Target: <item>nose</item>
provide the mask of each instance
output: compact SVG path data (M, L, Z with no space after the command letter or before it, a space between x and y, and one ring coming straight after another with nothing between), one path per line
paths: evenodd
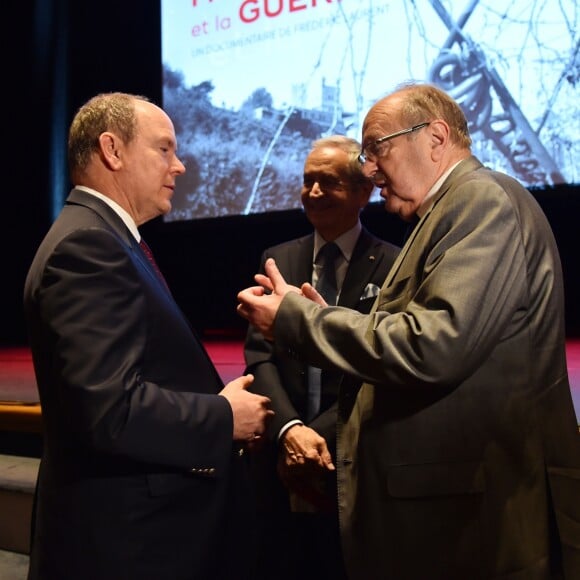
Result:
M374 159L365 156L363 164L361 162L361 170L363 174L366 178L371 178L374 173L379 169Z
M175 156L175 161L174 165L175 167L174 172L177 174L183 174L187 171L186 170L185 166L179 158L179 157Z
M385 188L387 184L387 180L385 175L382 171L378 170L369 176L370 181L372 182L374 186L380 189Z
M315 181L312 186L309 192L309 196L313 197L317 197L323 195L323 190L320 185L318 181Z

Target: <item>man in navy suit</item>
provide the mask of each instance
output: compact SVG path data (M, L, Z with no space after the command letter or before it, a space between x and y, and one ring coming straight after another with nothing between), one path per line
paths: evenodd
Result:
M260 543L261 557L258 578L344 578L344 568L339 544L336 479L333 465L336 443L337 394L341 373L319 372L303 363L274 353L271 345L256 328L250 326L245 345L247 371L256 377L250 389L271 399L275 417L268 427L266 442L260 453L252 453L251 458L259 505L259 518L263 527ZM329 242L335 242L340 250L335 266L339 305L368 312L400 248L374 237L360 223L360 212L368 203L374 185L363 175L357 159L361 145L356 140L340 135L317 140L305 161L301 198L306 215L315 229L312 234L266 249L262 256L261 271L267 258L273 257L288 283L298 285L307 281L316 283L322 273L317 258L322 247ZM308 409L314 381L321 385L314 409Z
M269 399L246 391L253 378L241 377L224 386L205 350L172 297L163 278L140 245L139 225L169 211L176 178L186 170L177 156L174 127L168 116L145 98L115 92L94 97L77 112L69 132L69 166L74 187L62 211L37 251L25 284L24 302L44 424L44 447L38 481L29 575L29 580L113 580L246 578L251 562L251 524L244 447L265 431Z

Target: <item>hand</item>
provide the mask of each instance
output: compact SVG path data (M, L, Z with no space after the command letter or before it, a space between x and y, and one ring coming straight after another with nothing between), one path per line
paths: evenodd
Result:
M310 283L307 282L301 285L301 292L303 296L316 303L323 307L329 306L322 296Z
M273 259L269 258L265 264L266 275L258 274L254 278L260 286L251 287L241 291L237 296L239 303L237 307L237 312L254 326L269 340L273 340L273 324L280 304L285 294L291 291L300 293L300 289L287 284L278 269ZM266 293L267 289L271 293Z
M259 274L254 275L255 281L264 288L279 295L284 295L291 291L295 292L322 306L328 306L321 294L308 282L303 283L301 287L298 288L287 283L278 269L274 259L270 257L265 264L265 270L267 275Z
M286 466L290 467L299 465L316 466L323 469L334 470L335 468L329 451L325 439L314 430L306 425L296 425L289 428L283 435L283 459Z
M254 445L265 431L267 420L275 414L269 407L271 400L267 397L248 392L247 389L254 380L253 375L245 375L237 378L225 385L219 394L225 397L231 405L233 416L233 439L237 441L243 441Z
M285 433L283 443L278 462L278 473L285 486L292 492L320 511L330 511L333 503L327 489L327 473L335 469L325 440L315 431L309 427L296 425L292 427Z
M301 293L300 289L287 283L278 268L273 258L268 258L265 263L265 274L256 274L254 278L256 282L271 292L281 296L283 296L290 291Z

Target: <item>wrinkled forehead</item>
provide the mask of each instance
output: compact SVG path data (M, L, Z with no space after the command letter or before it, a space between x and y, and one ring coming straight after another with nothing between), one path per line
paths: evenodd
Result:
M390 96L382 99L373 105L367 114L363 122L362 137L363 143L380 137L399 128L400 106L400 100L395 96Z
M349 157L346 152L336 147L325 146L313 149L308 155L305 161L305 170L331 169L337 172L343 171L348 165L349 161Z

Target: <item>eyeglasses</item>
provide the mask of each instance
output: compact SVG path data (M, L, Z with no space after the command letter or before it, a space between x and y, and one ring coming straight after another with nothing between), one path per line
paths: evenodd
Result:
M413 127L398 131L375 140L364 147L358 157L359 164L363 165L368 161L378 156L379 150L379 145L388 141L396 137L414 132L429 125L431 122L424 122L413 126Z

